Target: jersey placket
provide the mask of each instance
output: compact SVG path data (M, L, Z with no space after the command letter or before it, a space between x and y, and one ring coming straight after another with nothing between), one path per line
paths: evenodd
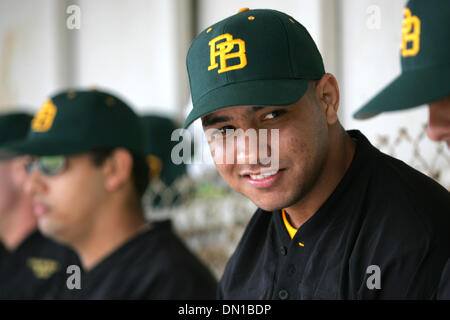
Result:
M275 223L278 235L279 247L278 262L277 279L274 288L272 298L284 300L291 299L297 299L299 286L302 281L304 270L307 262L310 255L309 251L310 247L307 246L307 242L302 236L302 230L299 228L292 239L290 237L282 221L280 212L280 216L273 220L277 220Z

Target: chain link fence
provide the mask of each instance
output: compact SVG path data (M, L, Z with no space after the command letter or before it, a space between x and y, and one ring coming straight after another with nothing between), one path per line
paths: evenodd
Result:
M419 130L415 130L411 128L400 127L395 135L391 136L380 134L376 136L374 143L375 146L385 153L402 160L411 166L437 181L450 191L450 153L444 142L436 143L429 140L426 135L427 124L425 123L420 126Z
M178 179L169 187L160 181L151 184L144 197L144 203L146 207L147 216L149 220L171 219L176 233L185 241L187 245L211 270L218 279L222 274L226 263L236 247L249 220L256 209L255 205L248 199L230 189L216 172L209 172L194 180L187 175ZM160 196L161 200L156 207L151 205Z

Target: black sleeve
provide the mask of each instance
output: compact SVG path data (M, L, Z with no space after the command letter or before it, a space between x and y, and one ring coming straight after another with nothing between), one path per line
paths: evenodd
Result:
M448 259L441 278L439 286L437 295L437 299L442 300L450 300L450 259Z

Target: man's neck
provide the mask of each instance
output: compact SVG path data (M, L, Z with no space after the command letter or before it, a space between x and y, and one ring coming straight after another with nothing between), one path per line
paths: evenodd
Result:
M121 246L140 232L147 224L147 222L142 214L138 212L121 212L116 215L110 214L110 219L105 219L94 226L87 236L86 234L85 236L74 243L70 244L77 252L83 265L83 269L87 271L91 269Z
M7 213L2 214L2 218L0 221L0 239L6 249L11 252L15 250L30 234L36 230L37 225L37 221L32 211L32 207L31 202L24 199L23 201L19 201L17 206L12 210Z
M309 219L323 204L327 200L339 183L352 162L355 151L355 143L347 133L342 128L342 134L336 134L330 144L329 156L317 181L311 189L300 201L284 210L288 215L289 220L292 226L297 229Z

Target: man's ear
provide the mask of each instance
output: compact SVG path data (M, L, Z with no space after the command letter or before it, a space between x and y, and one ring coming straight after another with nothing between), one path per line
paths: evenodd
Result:
M340 96L339 89L337 81L335 77L329 73L325 73L322 77L316 84L315 91L316 97L319 104L324 111L327 119L328 124L331 125L338 121L338 117L337 113L339 108Z
M130 152L121 148L117 148L105 162L103 165L102 171L105 177L105 189L108 191L114 191L119 189L129 181L132 173L133 164L133 160L132 156Z

